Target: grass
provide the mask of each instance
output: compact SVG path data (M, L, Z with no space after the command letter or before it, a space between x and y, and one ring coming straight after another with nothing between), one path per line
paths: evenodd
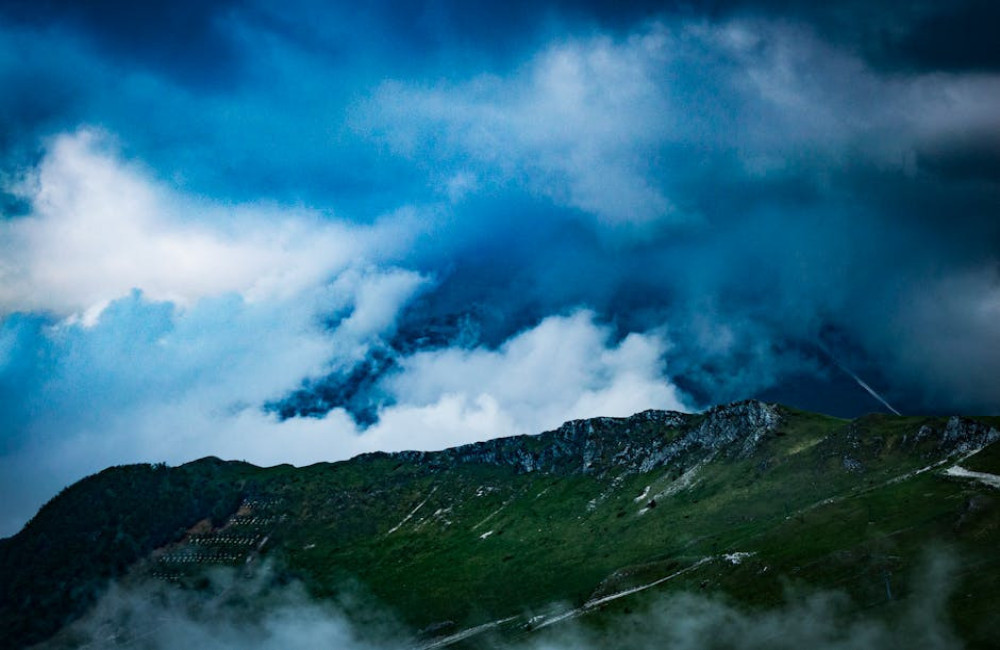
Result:
M463 629L501 618L549 610L552 606L579 607L591 599L653 582L706 557L741 551L754 554L737 566L719 558L656 588L607 605L585 616L584 624L600 628L627 611L674 591L715 594L750 610L781 606L791 585L846 593L856 611L889 616L895 602L914 593L922 560L931 548L943 548L959 559L949 611L958 630L971 647L989 647L988 614L1000 606L993 587L1000 573L996 551L1000 536L1000 494L977 483L942 476L939 471L915 472L940 458L935 439L914 444L914 434L924 425L943 430L946 419L869 416L851 421L786 409L779 429L767 435L748 459L697 450L648 473L628 473L603 458L605 472L581 473L570 463L553 472L523 472L510 465L401 462L395 455L375 454L340 463L263 469L234 464L229 481L243 492L273 499L272 514L287 518L258 532L270 535L264 552L319 598L335 598L358 587L412 628ZM675 440L679 431L644 421L627 432L630 440ZM975 471L1000 472L1000 445L992 445L962 464ZM548 434L518 442L530 453L540 454L554 438ZM600 435L615 435L620 420ZM483 639L474 639L466 647L482 647Z

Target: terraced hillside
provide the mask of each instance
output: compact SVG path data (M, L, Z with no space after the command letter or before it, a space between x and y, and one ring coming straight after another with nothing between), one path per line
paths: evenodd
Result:
M45 639L84 612L112 579L167 582L197 591L212 566L233 566L248 576L266 559L285 578L302 580L312 597L336 599L347 589L361 589L412 631L414 647L483 647L495 639L522 639L571 619L599 628L654 597L674 591L721 594L747 611L764 610L785 602L790 584L846 592L855 611L886 617L915 590L921 559L929 548L944 548L957 562L947 608L954 626L970 647L990 647L995 636L987 616L1000 605L995 585L1000 577L1000 501L996 483L1000 474L1000 419L869 416L849 421L751 401L716 408L696 416L652 410L629 417L575 421L541 435L512 437L441 451L366 455L341 463L266 468L208 459L177 468L134 466L112 469L74 485L46 506L18 536L0 542L0 624L9 631L7 648ZM43 621L29 615L42 603L52 615Z

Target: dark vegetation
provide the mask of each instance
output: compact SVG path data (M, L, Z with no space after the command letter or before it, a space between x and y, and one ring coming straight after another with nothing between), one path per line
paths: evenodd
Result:
M177 468L148 464L113 467L70 486L43 507L18 535L0 541L0 628L3 647L21 647L48 637L91 605L112 579L122 576L131 565L158 547L183 537L187 528L204 518L222 522L236 510L244 483L238 479L240 467L214 459L206 459Z

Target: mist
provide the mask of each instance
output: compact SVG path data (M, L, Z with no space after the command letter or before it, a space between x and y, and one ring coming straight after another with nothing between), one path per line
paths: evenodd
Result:
M165 582L152 581L115 583L89 613L39 648L128 648L155 649L196 648L240 649L335 648L346 650L368 650L403 647L404 630L386 610L378 610L378 616L365 616L364 611L371 611L358 591L350 590L333 603L311 598L301 583L287 580L269 566L255 570L220 568L208 572L191 590Z
M162 650L202 647L227 649L318 648L345 650L410 650L453 646L465 637L464 647L483 647L501 650L599 650L610 648L628 650L779 649L845 650L857 648L948 650L964 647L948 622L947 605L954 588L955 558L947 552L929 552L912 576L912 592L874 608L859 605L841 591L818 591L801 585L787 587L783 606L752 611L720 595L680 592L635 602L621 614L592 613L532 631L530 611L496 626L483 626L482 634L435 638L409 630L398 617L356 585L344 588L338 598L331 601L311 599L306 588L268 565L250 574L247 569L220 569L208 573L193 590L164 583L136 582L115 584L89 613L40 648L134 648Z
M666 596L637 612L619 618L604 630L596 631L581 624L567 630L556 629L537 640L521 646L517 650L595 650L607 648L638 650L667 648L673 650L733 649L738 650L772 650L809 648L813 650L844 650L862 648L939 650L964 647L947 621L946 605L952 591L954 558L945 554L931 554L916 572L915 589L907 598L887 606L883 616L859 606L842 592L788 588L783 607L761 611L750 611L720 597L685 592Z

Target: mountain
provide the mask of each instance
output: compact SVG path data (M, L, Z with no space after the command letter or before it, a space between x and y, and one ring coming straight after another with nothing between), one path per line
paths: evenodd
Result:
M73 625L114 585L159 584L194 593L208 589L215 567L233 567L237 581L268 569L271 581L300 584L314 602L336 602L349 613L354 602L377 603L419 647L483 647L491 639L522 640L569 618L598 629L668 593L691 593L723 598L739 611L766 612L785 605L795 590L825 590L844 595L848 614L890 620L920 593L927 555L941 552L953 559L947 585L936 585L948 623L968 647L992 647L996 634L989 617L1000 605L1000 498L1000 418L867 416L849 421L752 400L714 408L698 415L651 410L628 417L578 420L538 435L509 437L433 452L373 453L342 462L266 468L209 458L177 467L134 465L111 468L67 488L42 508L18 535L0 541L0 625L3 647L22 647L47 640L52 648L84 644Z

